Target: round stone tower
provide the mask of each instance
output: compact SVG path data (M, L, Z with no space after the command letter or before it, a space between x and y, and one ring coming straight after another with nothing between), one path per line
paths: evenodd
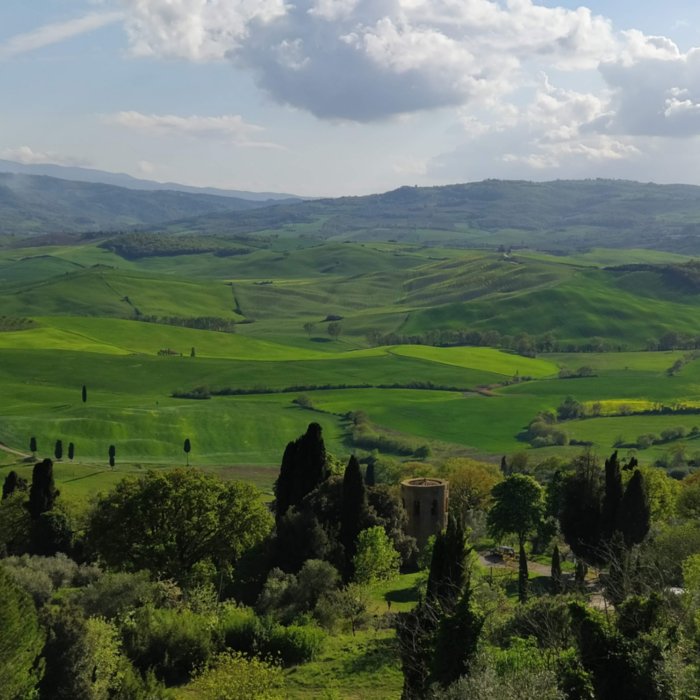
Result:
M432 478L413 478L405 480L401 483L401 492L402 502L408 517L407 534L416 538L419 549L424 547L429 537L442 531L447 526L448 504L448 481Z

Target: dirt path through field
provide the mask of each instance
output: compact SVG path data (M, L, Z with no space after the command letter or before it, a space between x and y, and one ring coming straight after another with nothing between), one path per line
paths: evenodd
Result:
M19 451L9 447L0 441L0 450L10 454L15 455L24 459L31 457L31 455L27 453Z

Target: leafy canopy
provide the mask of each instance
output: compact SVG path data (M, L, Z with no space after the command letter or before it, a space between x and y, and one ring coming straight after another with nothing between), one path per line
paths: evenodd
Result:
M92 547L110 567L132 571L147 570L156 575L182 581L198 563L212 562L219 565L236 560L247 550L260 542L270 532L272 525L271 515L253 486L236 482L225 483L199 470L179 469L167 472L150 472L138 479L128 478L121 481L113 491L100 499L91 515L87 536Z

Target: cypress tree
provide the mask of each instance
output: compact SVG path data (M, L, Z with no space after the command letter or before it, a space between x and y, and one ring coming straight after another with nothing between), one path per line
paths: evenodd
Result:
M183 449L186 455L186 463L188 467L189 465L189 454L191 450L191 443L189 438L185 438L184 442Z
M45 459L35 465L33 471L32 480L27 507L33 520L37 520L42 513L52 510L59 492L55 487L53 472L53 462L49 459Z
M609 540L614 532L617 521L617 515L623 495L623 487L619 461L617 451L615 451L608 460L605 461L605 490L603 498L601 516L602 520L601 525L601 534L604 539Z
M510 470L505 454L501 459L500 466L500 470L504 477L505 476L509 476L510 474Z
M74 443L70 442L68 446L68 457L71 461L74 459L75 451Z
M471 589L467 586L458 603L453 614L444 616L440 621L436 637L432 668L432 678L444 687L448 686L468 673L470 664L477 651L479 639L484 622L484 617L475 607L472 600Z
M563 588L560 552L558 547L556 544L552 553L551 568L551 577L552 589L554 593L561 593Z
M36 437L32 436L33 437L30 437L29 449L33 456L36 453L37 449L37 442Z
M109 465L112 469L115 465L116 449L114 445L110 445L108 449Z
M352 455L344 472L342 492L340 532L340 540L344 548L345 556L345 573L348 580L352 577L353 571L352 561L356 553L357 538L362 528L367 510L367 496L364 481L358 460Z
M628 483L623 496L618 510L617 529L622 533L626 546L630 547L643 541L650 528L650 506L642 473L637 469Z
M278 479L275 485L276 507L276 520L279 522L289 508L297 504L309 493L330 475L325 445L322 436L322 427L317 423L311 423L308 427L306 433L293 442L288 443L284 453Z
M61 460L63 455L63 447L62 442L60 439L56 441L54 451L54 455L56 460Z
M369 458L366 470L365 477L365 482L366 486L371 487L376 486L375 467L375 461L373 458Z
M14 493L19 490L25 491L27 487L27 481L21 477L13 470L7 474L3 484L2 495L2 500L9 498Z
M87 390L86 385L82 385L82 390L81 394L82 398L82 402L85 403L87 400Z
M455 517L450 517L445 531L437 535L435 540L427 586L426 598L429 603L436 602L446 610L451 610L455 602L461 596L466 580L468 563L467 559L471 549L467 544L465 531L461 523Z
M560 523L563 535L577 558L581 558L590 563L604 563L601 548L602 503L604 492L604 488L601 471L593 455L588 453L578 457L575 464L576 472L566 478L562 493Z

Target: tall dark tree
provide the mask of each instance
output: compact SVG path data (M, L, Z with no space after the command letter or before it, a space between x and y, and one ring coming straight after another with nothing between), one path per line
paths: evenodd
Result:
M432 679L444 687L448 686L469 673L469 666L476 654L480 637L484 622L484 617L475 607L472 600L472 594L470 586L466 586L461 598L457 604L454 613L443 616L440 621L436 636L432 667Z
M451 610L462 593L467 580L468 568L468 556L471 550L467 542L466 534L460 518L449 517L447 529L436 536L432 554L430 569L427 585L426 600L431 604L437 604L440 609Z
M357 550L357 538L365 523L367 512L367 493L359 462L353 454L350 458L343 477L340 526L340 538L345 554L345 577L347 581L353 576L353 559Z
M601 516L602 520L601 525L601 536L607 540L611 538L616 527L618 510L623 497L623 489L620 465L617 450L605 462L604 474L605 472L605 489L603 499Z
M574 459L574 473L567 477L563 489L560 516L560 523L563 535L577 558L582 559L591 564L598 564L604 561L602 542L602 504L604 489L602 474L598 461L592 453L587 452Z
M2 491L2 501L8 498L17 491L25 491L27 487L27 481L21 477L12 469L7 475L4 481Z
M376 485L375 466L375 460L372 458L370 458L367 464L365 475L365 483L368 487L372 487Z
M276 520L279 522L289 508L299 503L308 494L330 475L327 456L323 439L321 426L316 422L309 424L305 434L287 445L283 457L279 476L275 485L276 507Z
M57 496L58 498L59 492L55 487L53 472L53 462L49 459L45 459L35 465L33 471L32 480L27 507L33 520L37 520L42 514L53 509Z
M37 442L36 437L32 436L33 437L30 437L29 447L30 451L32 454L32 456L34 456L37 450Z
M87 390L86 385L82 385L82 392L81 390L82 401L84 404L87 400Z
M650 506L642 472L637 469L628 483L619 507L617 521L617 529L622 533L626 547L630 547L643 541L650 529Z
M552 591L555 593L561 593L563 588L562 572L561 565L561 560L559 548L556 544L552 553L551 566L551 577Z
M61 440L60 439L56 441L54 451L54 455L56 460L61 460L63 455L63 445Z
M68 456L69 460L73 461L75 454L75 447L73 442L70 442L68 446Z
M191 443L189 438L185 438L184 442L183 449L186 455L186 463L188 467L189 465L189 455L191 451Z
M440 618L436 606L426 602L420 602L412 611L398 614L396 630L399 652L401 660L404 683L401 700L422 700L427 697L431 679L432 664L435 648L436 636Z
M504 454L501 459L500 466L500 470L503 476L511 476L511 469L507 462L507 458Z
M108 449L109 466L113 468L115 466L116 448L114 445L110 445Z

